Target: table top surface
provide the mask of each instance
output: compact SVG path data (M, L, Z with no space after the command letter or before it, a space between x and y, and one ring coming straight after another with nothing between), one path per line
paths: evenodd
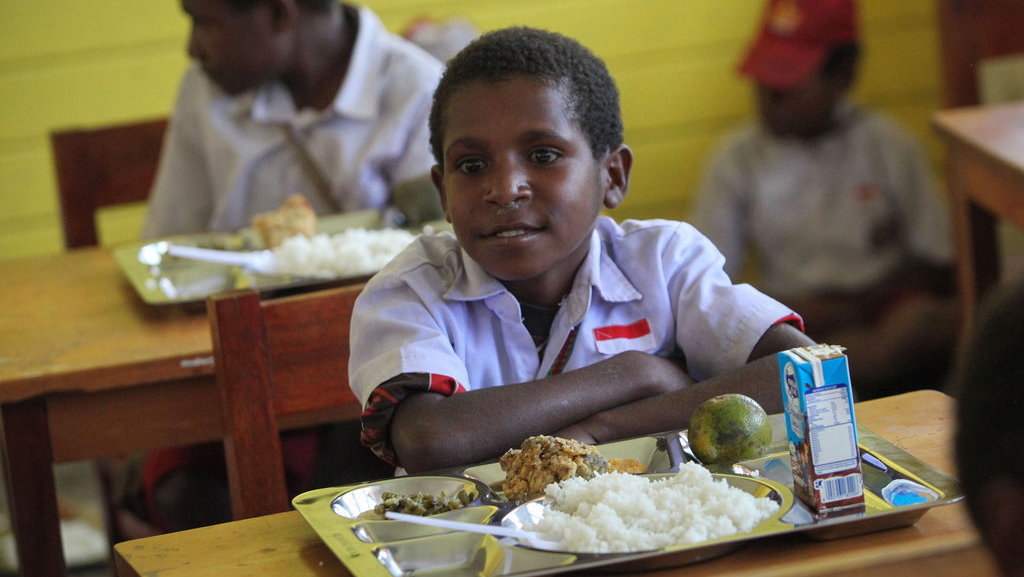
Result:
M910 574L949 575L997 575L990 559L978 541L962 502L930 509L914 526L829 541L813 541L801 535L784 535L750 543L736 552L711 561L641 574L662 576L761 575L852 575L863 574L900 576ZM191 575L262 575L307 576L348 575L347 570L296 511L126 542L115 545L115 561L120 576L157 575L164 577ZM857 404L857 418L862 425L938 469L953 472L951 445L954 400L937 391L919 391Z
M978 106L948 109L937 112L934 118L934 126L945 138L968 146L1011 169L1024 172L1024 103L1011 103L992 106Z
M13 402L44 394L65 391L94 391L213 373L212 346L208 320L202 307L165 306L157 307L144 303L134 291L108 249L92 247L45 256L0 260L0 301L10 304L0 312L0 402Z

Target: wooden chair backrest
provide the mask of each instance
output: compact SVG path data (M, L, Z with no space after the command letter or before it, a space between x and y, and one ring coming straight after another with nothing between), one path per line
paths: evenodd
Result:
M143 122L90 129L76 129L56 131L49 136L55 162L62 221L66 249L99 244L95 216L99 208L147 200L149 196L158 164L168 119L163 118Z
M239 519L290 510L284 472L279 431L290 427L289 417L300 417L303 425L355 418L359 413L359 405L348 386L349 333L353 304L364 285L358 284L262 301L255 291L237 291L211 296L206 302L211 325L216 372L226 429L225 448L234 519Z

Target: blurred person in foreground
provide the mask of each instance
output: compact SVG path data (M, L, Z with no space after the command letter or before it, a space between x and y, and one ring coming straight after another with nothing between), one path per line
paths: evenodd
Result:
M442 73L439 60L388 30L371 10L331 0L180 0L192 23L187 50L194 62L185 75L171 121L143 235L150 237L202 231L233 231L249 225L254 215L276 209L291 195L299 192L318 214L396 207L410 223L441 218L440 203L428 173L433 163L429 145L428 119L433 91ZM146 456L138 481L126 491L133 509L159 530L174 531L231 520L222 445L214 443L155 451ZM336 462L319 461L317 456L357 442L358 422L310 430L290 431L281 435L288 487L295 495L337 470Z
M951 239L945 202L937 193L924 154L910 136L886 118L852 102L848 95L855 81L860 49L857 11L853 0L770 0L757 35L738 69L755 84L759 117L727 136L713 155L699 193L695 223L726 256L726 270L736 279L750 270L745 259L752 256L759 288L802 313L810 337L848 348L853 382L860 400L943 384L955 335Z
M193 60L181 83L143 230L144 237L211 231L233 231L249 225L254 215L279 208L291 194L302 194L318 215L395 206L412 222L441 218L437 195L429 179L430 159L427 124L431 95L441 74L441 62L407 40L388 32L373 11L333 0L181 0L182 8L192 22L187 51Z
M748 285L734 284L722 269L724 259L708 240L687 223L663 220L617 222L601 213L620 205L628 190L633 154L624 141L618 91L603 61L578 42L557 33L521 27L487 32L450 60L436 93L431 115L431 143L436 161L432 174L454 232L420 236L367 283L353 310L349 384L363 405L363 439L380 458L413 473L494 459L534 435L554 435L592 444L683 427L699 403L722 392L747 393L772 413L781 410L775 352L810 343L795 312Z
M1019 357L1019 348L1024 339L1024 278L1012 284L1002 286L986 301L974 332L959 358L951 389L958 398L957 428L955 446L958 473L970 514L985 544L993 554L1005 577L1024 577L1024 548L1021 536L1024 525L1024 375L1024 366Z

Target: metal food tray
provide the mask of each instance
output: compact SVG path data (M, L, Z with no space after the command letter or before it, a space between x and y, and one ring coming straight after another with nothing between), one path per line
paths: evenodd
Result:
M142 300L151 305L186 304L201 302L209 295L226 290L248 288L263 292L307 288L321 288L366 280L369 275L350 277L311 277L292 275L263 275L250 272L238 267L177 258L164 255L158 258L160 264L150 265L144 254L159 253L158 242L171 242L186 246L238 251L252 251L266 248L260 236L251 227L232 233L201 233L175 236L162 239L132 242L120 245L113 249L113 256ZM334 234L350 228L380 229L383 215L378 210L363 210L319 217L317 224L317 233ZM435 228L444 228L447 223L429 223Z
M453 520L521 528L528 519L544 514L543 498L516 504L505 499L500 488L505 476L497 462L442 471L310 491L295 497L291 503L355 577L391 577L425 575L518 576L546 575L597 567L609 572L647 570L685 565L727 554L751 540L788 533L802 533L813 539L834 539L913 524L932 507L956 502L963 498L958 482L863 427L858 426L865 491L865 508L835 516L818 516L794 495L788 449L777 433L783 428L778 415L773 415L774 442L766 457L709 468L713 476L756 496L771 498L781 505L778 513L756 526L753 531L689 545L679 545L649 551L611 554L556 552L536 550L514 540L393 521L366 519L385 491L401 494L420 493L452 495L463 489L477 497L469 506L438 515ZM677 472L681 464L695 459L689 451L685 430L646 436L596 446L605 458L635 458L647 466L647 474L662 475ZM893 495L891 489L910 485L916 490Z

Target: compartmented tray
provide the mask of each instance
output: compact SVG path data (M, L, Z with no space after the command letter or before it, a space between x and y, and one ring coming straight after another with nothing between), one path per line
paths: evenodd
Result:
M330 278L308 276L258 274L233 266L176 258L162 254L160 242L172 242L178 245L234 251L252 251L267 248L255 230L247 228L233 233L203 233L173 236L164 239L133 242L119 245L113 249L113 255L127 278L143 301L152 305L185 304L201 302L209 295L231 289L251 288L260 291L279 291L295 289L328 287L366 280L370 275ZM381 229L382 213L376 210L363 210L319 217L317 225L317 233L334 234L351 228ZM447 222L428 223L433 229L448 228Z
M778 440L764 458L711 467L713 476L757 497L769 497L781 505L777 514L761 522L750 532L693 544L684 544L639 552L602 554L545 551L529 547L516 540L374 518L373 511L385 492L401 494L423 493L452 495L463 489L474 498L469 505L438 516L459 521L520 528L545 511L542 498L523 503L509 502L500 491L504 473L496 462L443 471L310 491L293 498L293 505L327 545L356 577L389 577L425 575L518 576L546 575L597 567L607 572L646 570L684 565L727 554L751 540L789 533L802 533L813 539L833 539L913 524L933 506L953 503L963 498L958 482L863 427L858 427L865 488L865 508L835 516L818 516L794 496L788 449ZM636 459L645 465L648 475L674 474L684 462L696 460L689 451L685 430L641 437L597 446L600 453L608 459ZM772 422L777 432L782 426Z

